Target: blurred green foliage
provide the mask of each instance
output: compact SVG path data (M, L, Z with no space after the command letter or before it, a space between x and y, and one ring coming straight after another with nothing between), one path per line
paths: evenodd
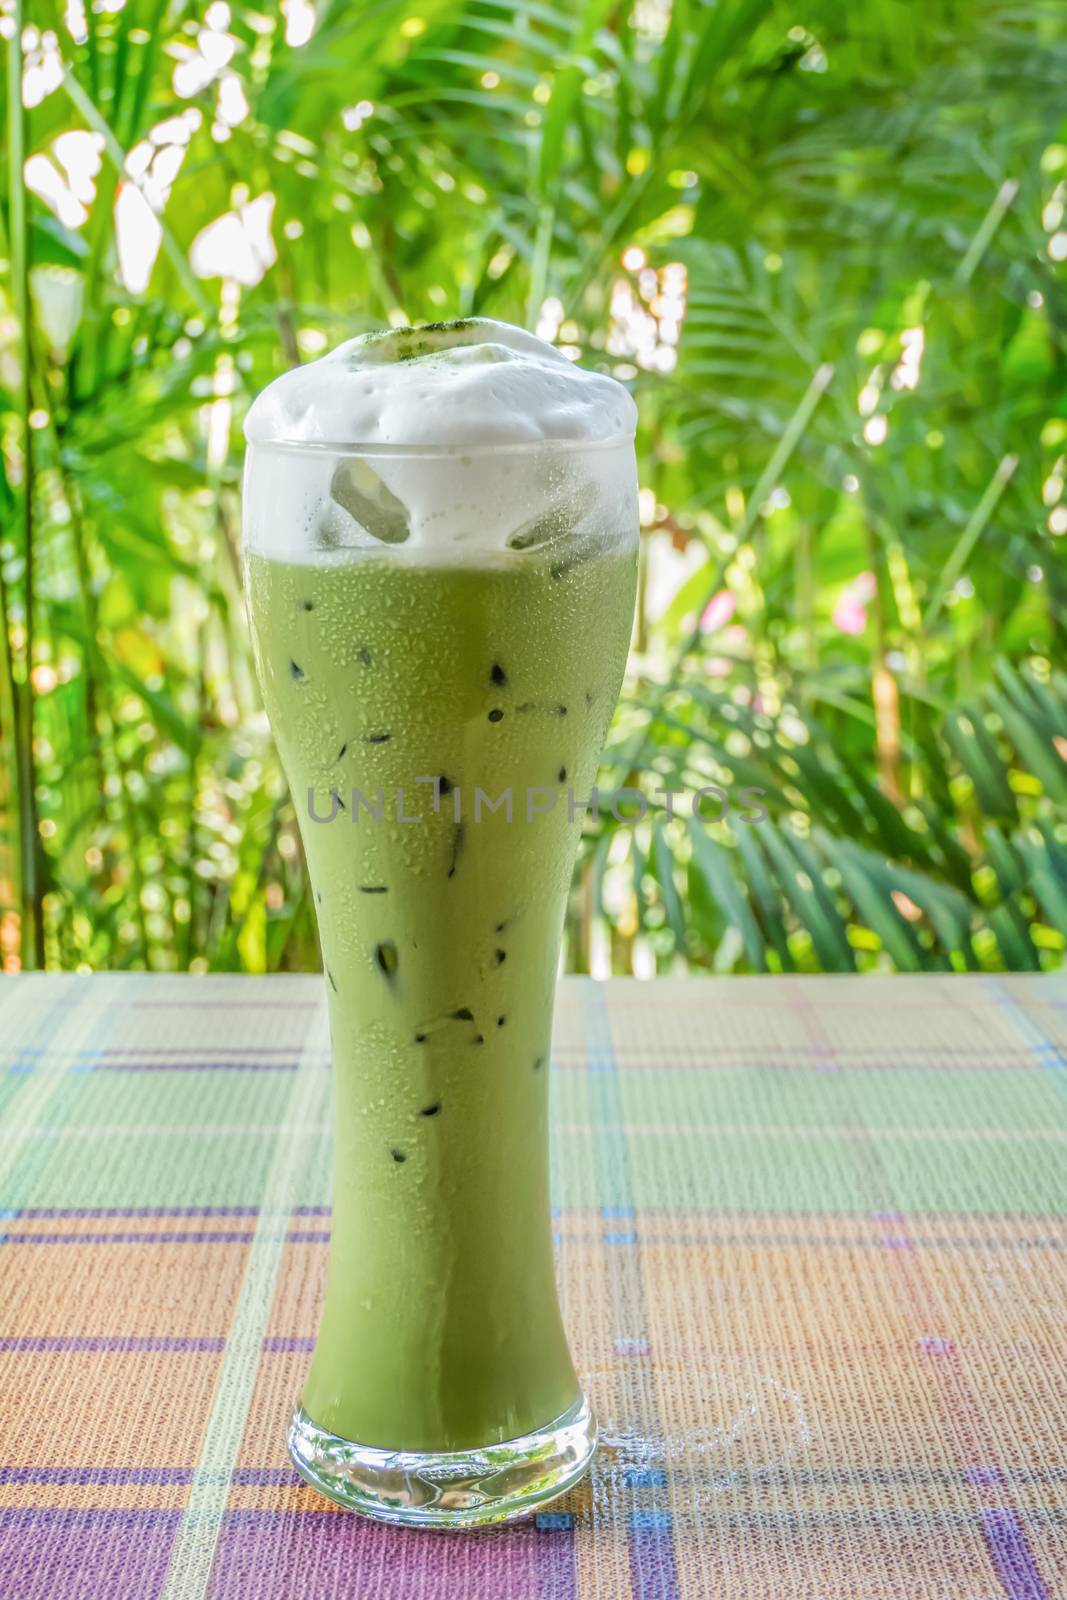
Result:
M318 960L298 838L251 672L238 569L240 422L248 397L284 367L382 323L481 313L526 324L632 384L641 409L643 582L631 669L603 780L641 789L651 810L637 826L604 816L586 837L567 939L570 966L600 971L1035 968L1060 962L1067 932L1067 815L1065 267L1067 14L1058 2L715 0L429 0L269 5L9 0L0 18L6 57L0 292L0 732L0 937L5 965L302 968ZM656 790L707 785L727 792L726 819L698 823ZM762 788L768 820L748 823L730 788Z

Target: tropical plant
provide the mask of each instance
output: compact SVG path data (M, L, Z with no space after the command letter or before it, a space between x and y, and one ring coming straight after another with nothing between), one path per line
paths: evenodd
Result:
M1067 139L1058 97L1067 62L1063 7L970 0L787 7L772 0L417 0L248 7L167 0L7 1L0 20L7 56L0 332L0 732L0 937L7 965L298 968L317 959L298 836L250 671L238 570L240 422L248 397L285 366L379 324L481 313L524 323L633 385L641 410L642 588L631 671L604 778L641 790L652 809L638 824L606 815L588 830L567 942L571 965L594 970L1029 967L1060 961L1067 932L1067 840L1065 390ZM706 784L725 791L726 819L697 822L652 790ZM739 789L763 788L767 820L749 823Z

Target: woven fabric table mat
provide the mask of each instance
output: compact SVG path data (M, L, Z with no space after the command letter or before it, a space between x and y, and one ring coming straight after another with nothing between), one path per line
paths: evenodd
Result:
M553 1056L553 1174L561 1290L575 1358L601 1418L603 1442L590 1478L546 1512L509 1530L446 1536L385 1529L331 1507L299 1482L285 1460L283 1436L315 1331L329 1234L329 1073L321 979L59 975L0 981L0 1600L711 1600L1049 1600L1067 1595L1067 985L1061 977L769 978L561 984Z

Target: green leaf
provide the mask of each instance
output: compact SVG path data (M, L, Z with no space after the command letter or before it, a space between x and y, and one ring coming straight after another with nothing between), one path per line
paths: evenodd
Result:
M877 934L899 971L919 971L925 968L923 953L915 934L892 900L891 879L882 862L844 841L833 842L820 833L818 839L821 848L840 871L845 889L852 901L860 918Z
M844 922L822 880L821 867L807 843L789 829L780 829L769 822L761 825L761 839L777 870L779 882L801 925L810 935L821 964L828 971L855 971L855 958L848 940Z
M604 18L611 8L612 0L585 0L574 36L570 57L556 73L544 118L538 164L538 190L543 198L549 199L558 180L563 162L566 136L572 123L577 101L587 70L583 61L574 59L587 53Z
M78 269L83 268L88 254L88 246L81 235L66 227L50 214L42 215L35 213L30 217L30 259L32 265L55 265Z
M683 954L686 948L686 919L675 881L675 860L661 820L657 819L653 822L651 848L651 861L663 901L668 923L674 935L677 948Z
M728 852L711 839L704 825L692 817L689 824L693 861L707 886L711 898L719 905L729 925L735 927L740 934L748 961L756 971L767 971L764 942L757 924L734 879Z

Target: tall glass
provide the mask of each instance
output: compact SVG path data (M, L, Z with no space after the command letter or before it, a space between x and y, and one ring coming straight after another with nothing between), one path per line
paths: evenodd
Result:
M244 535L247 596L264 699L299 816L318 917L332 1036L335 1140L330 1262L319 1336L288 1440L296 1470L330 1499L384 1520L431 1527L508 1521L553 1497L582 1475L595 1449L596 1427L567 1349L554 1278L548 1175L548 1086L551 1028L562 924L580 828L620 685L631 628L636 572L636 473L631 439L596 444L546 443L459 450L252 444L246 456ZM411 547L401 498L406 474L416 478L421 505L492 505L513 531L504 543L473 526L459 545Z

